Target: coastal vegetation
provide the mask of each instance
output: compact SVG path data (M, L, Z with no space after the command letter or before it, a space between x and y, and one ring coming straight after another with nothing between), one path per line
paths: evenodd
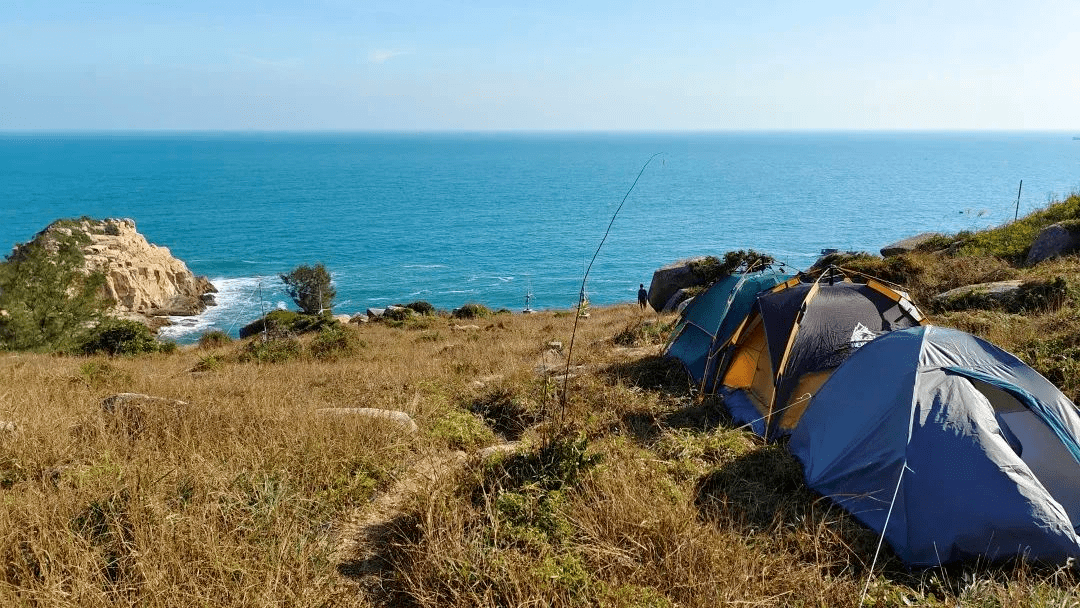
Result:
M874 565L878 537L804 485L799 463L784 450L733 424L716 398L700 395L679 368L659 356L675 317L642 313L636 305L591 306L588 320L563 312L473 317L468 329L447 313L359 325L328 323L305 333L270 330L240 341L212 335L194 346L130 357L20 353L0 357L0 585L0 605L99 606L518 606L522 605L652 607L737 605L774 606L1069 606L1080 593L1080 573L1061 564L975 563L909 571L885 549ZM831 260L900 283L931 313L933 322L978 334L1021 357L1075 399L1080 395L1080 259L1073 254L1025 267L1025 250L998 247L1016 238L1006 226L1000 236L955 235L898 257L843 256ZM1008 278L1033 286L1019 304L984 299L936 304L935 295L954 287ZM122 392L157 397L121 407L108 399ZM357 410L406 413L416 429L392 416L363 417ZM576 321L573 361L564 357ZM1060 203L1080 207L1076 196Z
M57 233L49 240L37 240L17 246L0 266L0 350L64 351L75 346L86 329L101 321L109 304L100 293L106 277L100 272L86 273L82 271L83 255L81 247L90 237L78 231L68 229L67 234Z
M303 265L297 267L289 273L280 275L286 291L303 313L309 315L316 315L331 311L336 292L332 284L330 274L323 264L319 263L313 266Z

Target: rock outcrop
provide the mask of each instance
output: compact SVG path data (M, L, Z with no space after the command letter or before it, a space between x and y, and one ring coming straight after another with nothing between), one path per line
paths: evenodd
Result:
M38 235L35 239L48 239L52 236L80 233L89 239L82 247L87 271L98 270L105 274L104 295L115 303L110 312L116 316L142 318L177 315L195 315L204 311L213 301L211 294L217 291L205 277L197 277L187 267L184 262L172 256L167 248L151 244L136 229L134 221L129 219L83 220L63 220L53 223Z
M648 294L649 304L654 310L664 312L673 310L681 300L671 301L680 290L702 284L702 279L693 270L692 263L705 258L699 257L673 263L656 270L653 275Z
M906 238L881 248L880 252L882 256L887 257L898 255L912 251L922 244L944 236L938 232L926 232L910 237Z

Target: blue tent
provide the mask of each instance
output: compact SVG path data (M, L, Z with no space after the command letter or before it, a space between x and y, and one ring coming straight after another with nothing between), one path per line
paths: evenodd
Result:
M683 311L681 320L673 331L665 352L666 356L679 360L696 383L701 385L710 364L710 355L729 339L751 308L757 294L789 279L791 275L782 274L771 269L728 276L718 281L690 301ZM705 390L712 390L710 385Z
M899 557L910 565L931 566L974 557L993 560L1019 555L1056 562L1080 555L1080 540L1076 528L1080 521L1080 419L1074 405L1052 384L1014 356L981 339L959 331L926 325L888 333L860 347L834 372L813 397L791 435L789 449L803 464L806 481L814 490L829 497L885 538Z

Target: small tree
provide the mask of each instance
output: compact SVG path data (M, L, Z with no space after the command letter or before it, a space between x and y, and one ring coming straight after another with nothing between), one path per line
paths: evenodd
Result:
M284 282L287 293L305 314L318 314L331 311L336 291L332 286L330 276L323 264L319 263L314 266L301 265L288 274L281 274L280 278Z
M76 335L86 327L99 323L108 304L101 291L106 278L102 272L86 272L83 268L84 257L80 247L89 238L80 233L54 235L50 242L40 239L16 247L0 267L0 349L19 350L62 350L74 344Z

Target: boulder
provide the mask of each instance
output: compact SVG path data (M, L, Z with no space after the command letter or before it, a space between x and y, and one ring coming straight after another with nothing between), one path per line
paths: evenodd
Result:
M1080 231L1075 232L1065 225L1058 223L1042 229L1030 247L1026 260L1027 265L1033 265L1042 261L1077 251L1080 247Z
M386 421L398 427L408 433L414 433L418 431L418 427L411 417L406 413L401 411L372 408L320 408L315 411L322 415L352 416Z
M366 316L372 320L380 318L385 314L386 310L385 308L368 308L366 311Z
M926 242L944 236L940 233L936 232L926 232L910 237L906 238L883 247L880 250L881 255L885 257L895 256L912 251L920 245Z
M681 310L682 305L692 299L691 292L692 290L688 288L681 288L672 295L661 310L663 312L671 312Z
M1002 303L1016 297L1023 282L1019 280L1009 280L971 285L959 287L933 296L934 303L951 309L950 303L964 300L970 302L981 301Z
M675 262L659 269L654 272L650 285L648 298L650 306L655 310L662 312L667 311L667 304L680 289L701 285L703 280L693 272L691 263L704 259L703 256Z

